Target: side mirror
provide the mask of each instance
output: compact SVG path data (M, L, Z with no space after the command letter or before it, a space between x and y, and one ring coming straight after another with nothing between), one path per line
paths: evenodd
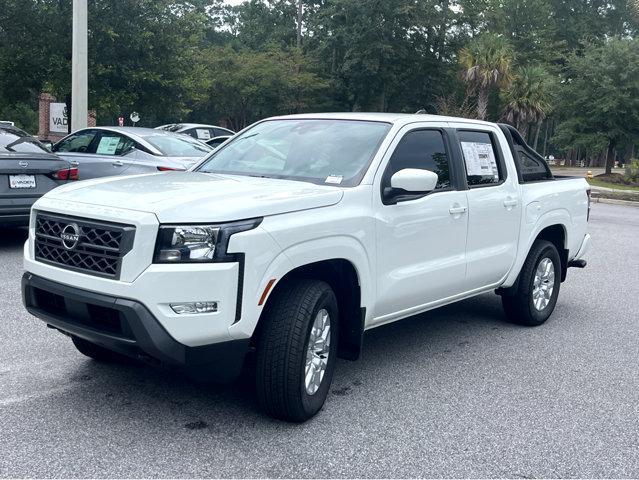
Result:
M397 172L392 176L390 181L392 189L402 190L409 193L426 193L435 189L438 179L438 175L430 170L407 168Z

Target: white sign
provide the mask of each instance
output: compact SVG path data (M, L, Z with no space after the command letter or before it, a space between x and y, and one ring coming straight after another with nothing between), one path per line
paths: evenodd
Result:
M196 129L197 138L200 140L208 140L211 138L209 129Z
M104 136L101 138L95 154L109 155L113 155L117 149L120 141L120 137L112 137Z
M51 103L50 108L49 130L51 133L55 133L68 134L68 118L66 104L64 103Z
M135 123L139 122L140 118L139 113L134 111L130 114L130 118L133 123Z
M467 174L470 176L493 176L497 181L499 178L498 169L496 159L491 144L474 142L461 142L462 150L466 164Z

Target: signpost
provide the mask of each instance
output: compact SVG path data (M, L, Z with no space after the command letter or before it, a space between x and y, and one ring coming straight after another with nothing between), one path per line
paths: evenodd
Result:
M136 123L139 122L140 118L139 113L134 111L130 114L130 118L133 123L133 125L134 127Z
M88 111L88 101L87 56L88 52L87 39L87 0L73 0L72 27L72 80L71 103L71 130L75 131L79 129L87 127Z

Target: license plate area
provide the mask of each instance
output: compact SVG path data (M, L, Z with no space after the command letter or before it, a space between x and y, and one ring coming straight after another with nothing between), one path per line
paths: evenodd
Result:
M35 175L30 175L20 174L18 175L9 175L9 187L12 189L27 189L36 188L36 182Z

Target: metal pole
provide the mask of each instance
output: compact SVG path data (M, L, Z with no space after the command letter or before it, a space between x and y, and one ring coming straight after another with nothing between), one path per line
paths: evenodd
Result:
M72 31L72 76L71 129L74 131L87 127L88 109L88 102L87 57L88 53L87 38L87 0L73 0Z

